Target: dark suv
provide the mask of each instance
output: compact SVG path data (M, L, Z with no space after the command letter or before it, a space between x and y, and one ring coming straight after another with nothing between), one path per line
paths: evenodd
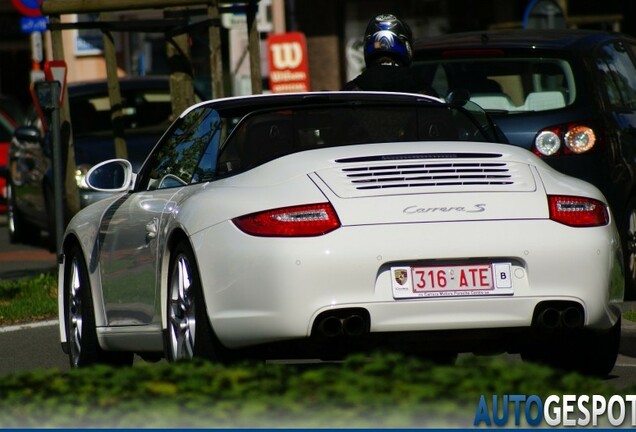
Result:
M607 196L619 226L626 266L626 296L636 298L636 39L620 33L580 30L509 30L449 34L418 41L414 48L414 66L423 81L430 84L441 97L456 89L468 90L473 101L481 105L492 117L511 143L532 151L558 170L593 183Z
M9 236L12 242L36 241L42 231L49 233L49 246L54 248L54 236L50 235L54 228L51 139L42 133L42 126L36 110L32 109L22 126L16 128L9 150L9 176L7 190ZM106 80L68 84L68 92L72 125L74 150L77 170L75 175L79 192L80 206L84 207L111 194L89 190L84 181L85 174L92 165L115 157L109 97ZM170 123L172 110L169 81L168 77L121 78L120 83L128 158L136 169L141 165L152 148Z

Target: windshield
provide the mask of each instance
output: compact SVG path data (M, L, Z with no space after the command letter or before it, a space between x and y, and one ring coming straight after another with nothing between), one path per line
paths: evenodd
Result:
M155 136L159 136L171 122L172 107L170 90L166 88L165 90L145 89L135 89L122 92L122 120L126 131L140 129L154 129L158 131ZM105 91L89 95L71 97L70 102L71 117L73 122L73 129L76 136L85 134L92 135L104 133L108 136L112 136L111 108L109 95Z
M437 104L366 104L357 103L332 105L321 105L317 107L288 107L281 109L256 111L242 119L223 146L219 153L217 175L235 174L288 154L320 148L375 143L417 141L477 141L486 142L499 141L491 123L481 108L469 102L465 107Z
M505 58L461 58L424 61L414 63L417 72L426 82L430 82L434 90L441 96L446 96L451 90L462 89L469 90L470 100L478 104L487 111L530 112L557 109L572 104L576 96L576 89L572 71L568 61L552 58L519 58L515 59Z

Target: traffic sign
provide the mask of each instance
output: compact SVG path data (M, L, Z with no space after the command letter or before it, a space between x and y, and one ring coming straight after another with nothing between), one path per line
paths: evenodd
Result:
M65 92L66 92L67 70L67 66L64 60L51 60L45 62L44 66L44 70L45 76L47 81L59 81L61 86L61 90L59 96L60 98L59 102L62 106Z
M24 33L43 32L47 30L48 21L47 17L41 16L36 17L21 17L20 22L21 31Z
M270 89L272 93L283 93L309 91L309 73L305 35L300 32L291 32L280 34L270 34L267 39L269 51L270 85Z
M11 0L14 7L23 15L30 17L35 17L42 16L41 8L42 0Z

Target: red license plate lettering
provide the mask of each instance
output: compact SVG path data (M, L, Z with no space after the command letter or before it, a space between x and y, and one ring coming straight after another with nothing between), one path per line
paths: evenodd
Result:
M491 265L488 264L484 265L456 266L422 267L417 267L412 269L413 285L413 292L418 293L436 291L488 290L494 288Z

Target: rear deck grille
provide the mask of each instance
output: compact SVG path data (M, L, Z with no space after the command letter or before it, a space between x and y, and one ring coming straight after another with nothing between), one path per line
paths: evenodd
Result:
M500 153L428 153L426 154L411 154L383 155L342 159L336 160L338 166L315 172L338 197L350 198L407 194L436 193L527 192L535 191L537 186L533 171L527 163L507 160L503 160Z
M514 183L513 177L506 163L498 162L461 162L451 163L446 162L442 163L431 163L400 165L380 165L343 168L342 171L356 189L363 190L394 188L433 187L442 186L510 185Z

